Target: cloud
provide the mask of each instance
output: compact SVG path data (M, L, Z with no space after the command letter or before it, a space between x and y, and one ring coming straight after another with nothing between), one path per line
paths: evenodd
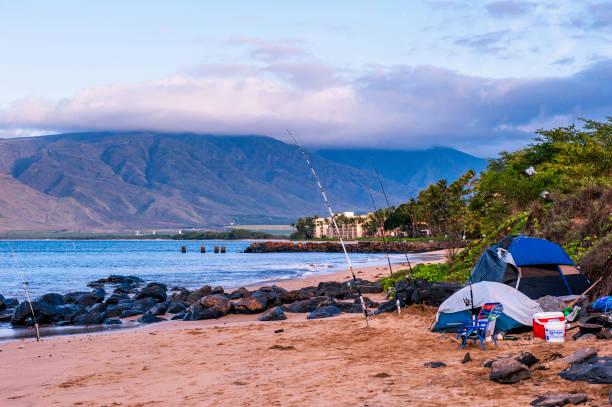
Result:
M207 76L182 73L158 80L129 84L116 84L83 89L72 98L58 101L23 99L0 111L0 129L5 135L18 129L67 131L118 130L143 130L229 134L263 134L283 139L285 128L290 127L308 145L390 147L409 148L445 145L484 155L492 155L500 148L521 148L532 136L532 131L541 126L567 124L579 117L603 119L612 112L612 60L604 60L565 78L497 79L464 75L450 70L429 66L372 66L365 72L345 72L319 64L281 64L262 67L246 77L211 74L220 70L219 66L197 68Z
M488 13L496 17L512 17L524 15L528 13L534 9L535 5L531 3L523 1L516 1L508 0L506 1L497 1L491 2L486 4L485 7Z
M511 34L511 30L500 30L496 31L457 39L453 42L457 45L460 45L470 47L484 53L497 53L505 49L504 43L508 40Z
M612 3L608 2L604 2L600 3L589 5L589 11L592 17L591 28L598 29L612 29Z
M575 62L575 58L573 57L565 57L556 60L551 63L554 65L560 65L562 66L571 65Z

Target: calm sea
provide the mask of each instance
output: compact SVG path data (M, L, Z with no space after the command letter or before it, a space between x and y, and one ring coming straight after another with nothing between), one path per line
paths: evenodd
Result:
M17 261L26 281L32 297L51 292L65 293L72 291L91 290L86 283L114 274L136 275L148 282L155 281L191 289L200 287L207 284L213 286L220 285L227 289L253 284L327 273L347 268L344 255L337 253L280 253L246 254L241 252L252 242L246 241L9 241L0 241L0 294L21 300L26 297L18 270ZM387 263L382 254L350 254L351 260L356 267ZM432 257L426 254L410 254L411 260L417 262ZM227 247L227 254L213 254L214 245ZM404 255L392 255L392 262L397 263L404 261ZM200 245L206 245L206 254L200 253ZM181 246L187 246L187 253L181 253Z

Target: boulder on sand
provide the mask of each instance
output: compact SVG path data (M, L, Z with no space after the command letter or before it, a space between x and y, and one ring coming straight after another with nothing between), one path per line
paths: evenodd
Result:
M316 297L304 300L295 302L289 305L282 306L285 312L298 313L309 313L315 311L322 302L330 300L328 297Z
M135 300L133 303L133 308L144 312L147 311L157 304L156 300L151 297L146 297Z
M579 363L574 363L569 367L559 373L559 376L570 381L582 381L593 384L612 384L612 357L592 357Z
M491 371L489 379L504 384L511 384L516 383L522 380L531 378L531 373L528 367L513 358L505 358L494 361L491 365Z
M536 407L550 407L563 406L570 403L575 405L586 402L588 398L587 394L583 393L578 393L574 394L552 394L540 396L531 402L530 405Z
M595 348L584 348L577 351L570 356L564 359L565 362L569 364L581 363L592 358L597 356L598 352Z
M100 296L95 293L87 293L81 295L77 297L75 303L84 308L87 308L92 306L95 304L103 301L104 297L100 298Z
M103 322L104 318L102 313L87 313L78 315L74 318L73 318L72 322L77 325L90 325L99 324Z
M189 293L187 297L183 299L181 298L183 302L190 305L201 299L202 297L207 296L212 294L212 290L211 286L207 285L205 285L199 289Z
M335 316L340 314L341 310L337 307L333 305L326 305L328 306L323 306L311 312L307 317L307 319L314 319L327 318Z
M157 302L161 302L165 301L167 297L166 290L158 285L149 286L145 287L136 294L135 298L136 300L150 297L157 301Z
M233 300L240 299L246 296L250 293L245 287L242 287L230 293L229 298L229 299Z
M151 323L155 323L165 321L165 319L161 318L158 317L148 312L144 314L138 319L139 324L140 323L144 323L148 324Z
M276 306L263 313L258 319L258 320L263 321L274 321L283 320L287 319L287 318L282 309L280 306Z
M257 313L262 312L272 306L280 305L280 301L277 293L275 292L254 291L249 297L242 299L233 305L234 313Z
M182 320L189 321L212 319L216 319L228 314L231 309L231 303L225 296L216 294L214 295L210 295L203 297L188 308Z

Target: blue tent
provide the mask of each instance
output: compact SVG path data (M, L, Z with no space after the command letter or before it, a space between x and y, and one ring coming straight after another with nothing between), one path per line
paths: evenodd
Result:
M561 296L572 296L579 295L591 285L590 281L577 269L575 264L561 246L547 240L528 237L523 235L513 235L505 238L487 249L480 258L470 277L472 284L483 281L489 281L498 282L512 286L532 298L538 298L546 295Z

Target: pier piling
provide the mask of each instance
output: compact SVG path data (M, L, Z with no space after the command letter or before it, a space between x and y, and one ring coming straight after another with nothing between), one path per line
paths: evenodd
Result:
M214 253L219 253L219 246L214 246Z
M186 246L182 246L181 248L181 252L184 253L188 252L187 251L187 250Z
M226 246L221 246L221 253L226 253Z
M201 248L201 253L206 253L206 249L204 245L202 245Z

